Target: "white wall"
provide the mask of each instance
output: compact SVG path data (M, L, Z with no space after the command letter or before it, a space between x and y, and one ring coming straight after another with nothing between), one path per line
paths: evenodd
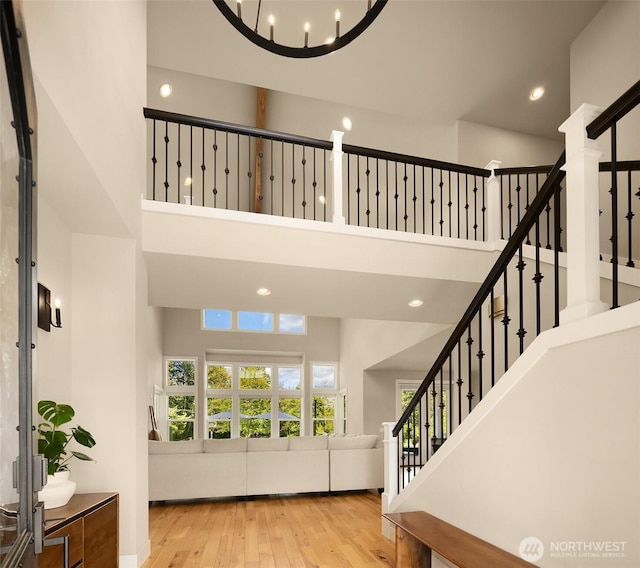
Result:
M94 434L98 444L89 452L98 463L75 463L71 472L80 492L113 491L120 493L120 565L129 568L142 563L149 551L146 454L148 390L146 349L157 350L144 336L154 337L160 320L146 308L146 278L137 239L140 221L139 202L145 183L145 127L142 115L146 92L146 2L136 0L128 2L26 2L24 6L43 133L40 137L38 186L43 198L39 218L39 276L62 301L62 329L39 335L37 398L47 397L74 405L78 421Z
M484 168L492 160L502 161L501 168L512 167L555 164L564 147L563 143L558 141L500 129L476 123L460 120L458 124L458 161L462 164Z
M640 25L640 3L636 1L616 1L608 1L571 46L571 112L575 111L584 102L606 108L635 83L640 76L640 36L638 32ZM618 133L619 139L618 157L622 160L637 160L640 150L640 109L636 108L620 124ZM608 146L609 134L602 136L602 148L605 152L605 160L610 156Z
M474 412L454 433L408 488L392 504L393 511L424 510L517 555L519 544L525 537L535 536L543 542L546 553L536 564L543 567L582 566L609 566L636 567L640 561L637 539L640 530L638 477L640 473L640 431L638 424L640 393L637 379L640 366L640 302L552 330L542 335L483 400ZM625 541L627 557L601 560L555 558L550 556L551 542ZM614 352L618 355L613 358L606 355Z

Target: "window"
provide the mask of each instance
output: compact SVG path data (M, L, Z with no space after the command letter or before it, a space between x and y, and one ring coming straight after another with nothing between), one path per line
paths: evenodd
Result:
M165 363L165 386L167 393L167 413L170 441L186 440L194 438L196 419L196 359L178 358L166 358Z
M337 365L334 363L312 363L311 367L313 435L320 435L326 433L334 433L336 429L337 378Z
M228 352L211 352L210 357L234 357L236 362L207 361L206 365L207 427L206 434L209 438L242 437L271 437L301 435L302 426L303 374L301 362L301 355L295 354L263 355L271 363L263 364L253 362L254 356Z
M261 312L248 312L240 311L238 314L238 329L245 331L262 331L269 332L273 331L273 314Z
M202 313L202 328L206 330L227 331L241 331L250 332L304 334L306 330L306 316L298 314L276 314L265 312L257 312L243 311L233 312L229 310L211 309L204 309ZM277 322L277 330L275 327Z

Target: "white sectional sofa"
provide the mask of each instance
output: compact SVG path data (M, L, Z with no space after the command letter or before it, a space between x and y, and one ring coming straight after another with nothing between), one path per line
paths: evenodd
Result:
M177 442L149 441L149 501L174 500L293 493L322 492L382 488L384 484L383 463L383 449L376 435L332 435L267 439L253 438L192 440Z

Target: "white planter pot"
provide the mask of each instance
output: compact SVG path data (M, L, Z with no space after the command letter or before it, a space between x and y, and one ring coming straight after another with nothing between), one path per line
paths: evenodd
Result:
M62 471L54 474L53 476L47 475L47 484L39 493L38 499L43 502L45 509L52 509L66 505L74 493L76 488L76 483L69 479L69 471Z

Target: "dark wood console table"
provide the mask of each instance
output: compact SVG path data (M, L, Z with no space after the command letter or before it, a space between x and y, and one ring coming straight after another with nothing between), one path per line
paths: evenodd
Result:
M66 506L45 510L45 538L52 538L69 535L69 568L117 568L119 561L118 532L119 502L117 493L75 494ZM61 568L63 564L63 545L45 546L39 558L39 568Z

